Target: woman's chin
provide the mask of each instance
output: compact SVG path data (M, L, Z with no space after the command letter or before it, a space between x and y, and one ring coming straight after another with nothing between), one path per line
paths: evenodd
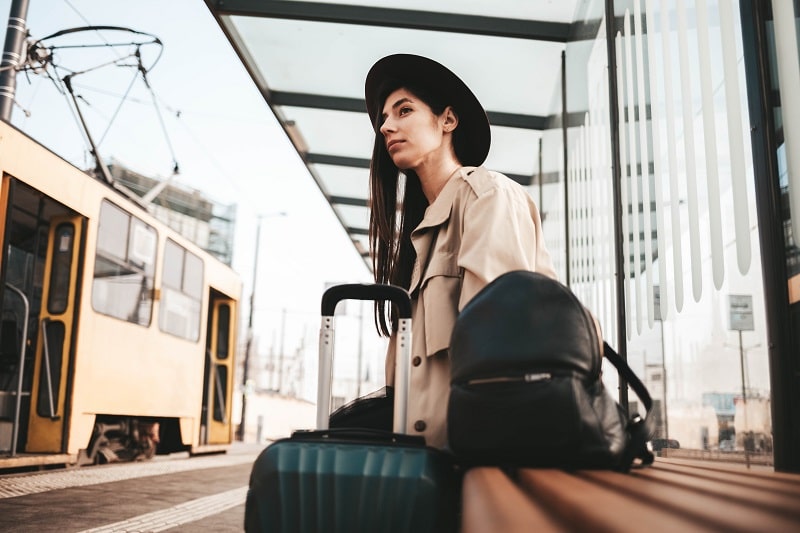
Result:
M398 156L392 158L393 163L398 169L402 171L411 170L415 167L415 161L411 161L409 158L398 155Z

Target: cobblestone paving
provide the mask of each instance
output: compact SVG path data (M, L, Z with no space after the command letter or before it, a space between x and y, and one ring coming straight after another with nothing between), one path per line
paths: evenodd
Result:
M244 504L248 487L246 486L213 495L196 499L165 509L141 515L128 520L122 521L96 528L84 530L80 533L107 533L124 532L129 533L148 532L159 532L215 515L238 505Z
M56 472L48 472L0 477L0 499L22 496L58 489L77 487L150 476L240 464L252 462L254 458L251 454L228 454L203 457L196 457L177 460L165 460L136 463L86 467Z

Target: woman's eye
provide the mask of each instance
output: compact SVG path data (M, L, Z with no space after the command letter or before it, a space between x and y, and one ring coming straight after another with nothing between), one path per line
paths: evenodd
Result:
M402 107L399 111L399 115L404 115L412 111L413 110L409 107Z

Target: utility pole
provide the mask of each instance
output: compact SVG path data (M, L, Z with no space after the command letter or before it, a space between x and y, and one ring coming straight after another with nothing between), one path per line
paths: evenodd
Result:
M261 226L262 219L274 216L285 216L286 212L280 212L267 215L257 215L258 221L256 235L256 240L254 252L254 261L252 286L247 334L247 342L245 350L245 354L242 383L242 399L241 420L236 432L236 438L240 441L244 441L245 433L247 394L247 387L251 353L253 349L253 320L255 304L256 284L258 269L259 250Z
M281 330L280 345L278 369L278 382L277 391L279 395L282 394L283 382L284 353L285 351L285 336L286 314L287 310L283 307L282 312Z
M244 441L245 437L245 433L247 394L248 373L253 341L253 323L256 283L258 268L259 249L261 224L261 218L259 215L256 234L256 240L254 254L254 264L252 286L250 300L250 306L249 315L243 372L242 383L242 392L241 419L236 434L237 441Z
M14 104L16 89L16 78L17 70L23 59L24 43L27 36L26 22L29 0L13 0L10 8L2 61L0 65L0 119L10 123Z

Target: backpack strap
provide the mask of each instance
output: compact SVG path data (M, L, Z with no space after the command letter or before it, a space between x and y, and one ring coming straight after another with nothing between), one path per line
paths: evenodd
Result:
M626 470L631 466L634 460L639 459L642 466L651 465L654 460L653 454L647 447L647 443L651 438L653 433L651 412L653 407L652 399L646 387L626 362L608 343L604 341L604 355L615 367L620 375L630 386L642 402L646 411L645 418L641 417L638 413L628 420L628 432L630 437L621 461L622 468Z

